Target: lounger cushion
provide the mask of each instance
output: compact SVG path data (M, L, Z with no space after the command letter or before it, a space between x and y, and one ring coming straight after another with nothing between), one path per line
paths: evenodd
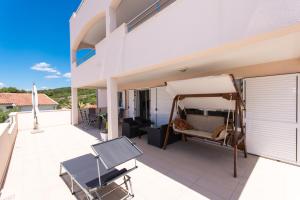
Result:
M102 176L101 177L101 186L102 186L106 185L107 183L115 178L117 178L117 177L122 175L123 174L128 170L124 168L120 170L116 169L115 169L108 173ZM98 177L86 183L86 186L89 188L95 188L100 186L99 184L99 180Z

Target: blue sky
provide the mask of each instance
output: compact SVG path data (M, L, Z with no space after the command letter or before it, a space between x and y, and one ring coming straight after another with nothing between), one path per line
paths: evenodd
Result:
M0 87L6 87L10 86L22 89L31 89L32 82L36 83L39 89L44 87L51 88L61 87L70 85L69 74L70 70L69 51L69 19L73 11L75 11L81 0L0 0Z

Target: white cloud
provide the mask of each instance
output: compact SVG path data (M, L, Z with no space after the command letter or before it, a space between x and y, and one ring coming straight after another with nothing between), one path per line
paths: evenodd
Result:
M48 89L48 87L44 86L40 88L44 90L47 89Z
M44 77L47 79L53 79L62 78L60 76L56 75L48 75Z
M45 62L41 62L39 63L38 63L32 66L31 69L36 71L40 71L52 73L56 73L58 75L62 74L57 70L55 68L51 67L51 65Z
M1 82L0 83L0 88L4 87L5 84Z
M68 73L66 73L62 76L66 78L71 78L71 73L69 71Z
M63 74L58 70L53 67L48 63L44 62L40 62L32 66L31 69L36 71L47 72L50 74L45 76L46 79L52 79L65 78L70 79L71 77L71 73L69 72Z

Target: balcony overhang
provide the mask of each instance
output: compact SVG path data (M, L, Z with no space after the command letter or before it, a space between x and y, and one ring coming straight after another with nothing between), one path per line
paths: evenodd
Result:
M95 38L99 38L103 37L103 31L97 32L97 30L102 30L104 25L104 35L105 33L105 10L106 8L105 1L95 1L85 1L81 4L79 9L72 16L70 20L70 35L71 49L76 50L82 46L86 46L80 43L88 44L94 46L95 44Z
M82 28L78 34L76 39L74 39L72 45L72 49L75 50L83 48L91 48L95 47L95 45L103 39L104 39L106 35L106 31L105 26L106 26L105 21L105 13L102 13L102 14L94 18L90 21L85 24Z
M171 61L166 61L158 65L138 68L134 70L129 70L118 76L118 84L124 89L143 87L152 87L162 85L167 81L224 73L229 72L233 73L238 72L237 77L244 77L250 75L262 74L266 75L269 74L292 73L300 71L300 24L287 27L269 33L261 34L235 42L225 44L221 46L195 53L191 55L182 56ZM249 66L253 66L253 70L250 70ZM280 63L281 61L284 66L280 67ZM248 67L247 70L243 67Z
M105 16L99 19L88 29L87 30L84 36L79 44L77 49L88 48L95 48L95 45L105 38L106 36L106 29Z

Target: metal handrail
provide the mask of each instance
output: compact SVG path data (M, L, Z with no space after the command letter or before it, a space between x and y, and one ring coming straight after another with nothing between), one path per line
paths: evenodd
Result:
M82 64L88 60L96 54L96 50L94 49L93 49L88 52L82 57L78 59L77 58L76 64L77 62L77 66L78 66Z
M149 16L153 15L152 16L161 11L161 10L169 5L175 1L177 0L157 0L156 2L152 4L139 14L135 17L132 19L127 23L128 31L130 31L135 27L142 22L147 20ZM155 10L152 10L153 9Z
M148 7L143 11L135 17L128 22L128 24L132 23L132 22L145 13L156 5L161 1L159 0L157 0L157 1Z

